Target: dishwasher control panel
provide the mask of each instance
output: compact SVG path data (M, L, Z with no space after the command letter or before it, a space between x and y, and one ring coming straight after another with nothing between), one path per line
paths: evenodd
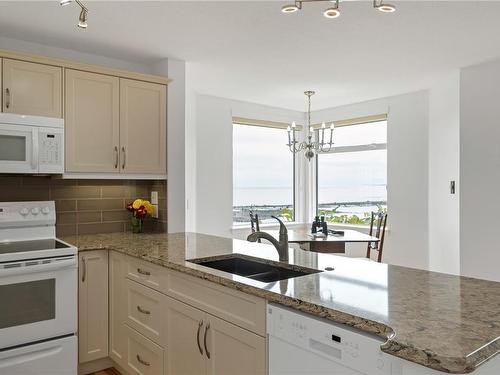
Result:
M343 365L353 370L355 374L386 375L391 375L391 360L388 355L382 352L380 347L384 339L361 332L324 319L317 318L280 306L269 303L267 313L267 332L269 336L302 349Z

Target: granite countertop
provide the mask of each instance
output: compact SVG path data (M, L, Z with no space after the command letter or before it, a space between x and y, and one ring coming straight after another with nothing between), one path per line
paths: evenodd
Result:
M278 260L278 255L273 246L193 233L151 234L113 233L62 238L78 247L80 251L98 249L113 250L220 284L311 314L345 324L388 340L380 347L385 352L437 370L453 373L468 373L500 351L500 283L455 276L331 255L290 249L290 265L323 270L327 267L333 267L334 271L327 271L272 283L265 283L215 270L185 261L190 259L219 256L236 253L265 259L270 262Z

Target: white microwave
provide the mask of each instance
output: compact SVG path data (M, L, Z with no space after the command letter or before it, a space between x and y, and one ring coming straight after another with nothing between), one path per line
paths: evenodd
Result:
M62 174L64 171L64 120L60 118L52 118L4 113L0 113L0 173L45 174Z

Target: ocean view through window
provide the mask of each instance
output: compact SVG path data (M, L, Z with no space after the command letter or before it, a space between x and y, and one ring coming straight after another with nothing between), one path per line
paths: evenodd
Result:
M378 212L387 210L387 120L339 127L335 129L335 148L332 153L317 155L317 214L324 215L327 222L334 223L368 225L371 211Z
M260 223L275 222L271 217L272 215L280 217L283 221L294 221L294 157L286 146L286 129L271 127L234 124L233 129L233 224L242 224L250 222L249 214L251 210L259 216Z

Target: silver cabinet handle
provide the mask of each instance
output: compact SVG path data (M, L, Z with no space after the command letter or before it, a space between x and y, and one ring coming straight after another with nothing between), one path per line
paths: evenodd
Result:
M203 321L202 319L199 323L196 338L198 347L201 355L203 355L203 350L200 343L200 334L201 328L203 325Z
M142 270L141 268L137 268L137 272L140 274L148 276L152 275L151 274L150 272Z
M116 146L114 147L115 155L115 163L114 168L116 169L118 168L119 158L118 146Z
M209 321L205 329L204 338L204 345L206 354L208 359L210 359L210 353L207 347L207 335L208 331L210 328L210 323Z
M126 163L126 153L125 148L123 145L122 148L123 158L122 169L125 169Z
M5 90L5 104L6 108L9 108L10 106L10 90L11 89L7 88Z
M84 257L82 257L82 283L85 282L86 278L86 258Z
M140 313L147 315L150 315L151 313L150 311L142 309L138 304L137 309Z
M138 353L136 356L137 361L143 365L145 366L149 366L152 365L148 362L142 359Z

